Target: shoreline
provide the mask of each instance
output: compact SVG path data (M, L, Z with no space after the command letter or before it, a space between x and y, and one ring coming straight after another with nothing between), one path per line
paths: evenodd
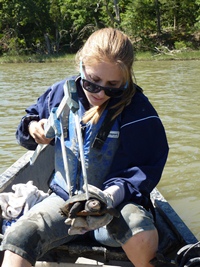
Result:
M157 61L178 60L200 60L200 50L184 51L177 50L173 50L173 51L157 53L147 52L136 52L135 57L135 61ZM60 55L35 55L17 56L19 55L13 56L6 55L0 57L0 64L13 63L44 63L49 62L47 63L56 62L73 61L75 55L73 54L64 54Z

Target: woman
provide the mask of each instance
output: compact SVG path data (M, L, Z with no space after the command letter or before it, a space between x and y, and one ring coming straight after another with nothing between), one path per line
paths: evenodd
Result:
M72 78L76 81L79 103L79 115L81 119L81 123L88 183L102 190L102 194L109 195L113 205L120 213L120 217L115 217L107 223L106 227L101 227L97 229L92 228L74 235L70 231L73 227L64 223L65 219L59 212L69 197L69 190L64 178L65 175L61 150L60 137L55 137L55 173L50 185L53 192L50 196L35 206L12 226L4 238L2 248L5 252L3 267L29 267L48 250L64 243L69 242L84 232L88 231L91 237L105 245L117 247L122 247L128 257L135 267L148 267L153 266L148 262L154 257L158 247L158 234L154 224L149 197L150 193L160 180L168 153L168 146L163 126L155 110L142 92L142 89L135 85L132 80L133 48L131 42L127 36L117 29L106 28L94 32L88 39L83 47L77 54L77 58L80 68L80 75ZM20 144L29 149L35 149L38 144L48 144L52 140L45 137L43 128L52 108L59 105L63 96L63 86L66 80L53 85L38 99L37 103L26 110L27 114L21 121L17 131L17 138ZM82 189L83 181L82 174L79 170L79 155L77 151L74 116L72 110L63 120L66 137L65 144L70 164L69 170L72 187L70 192L73 194ZM99 144L99 134L102 130L101 125L106 121L106 126L103 130L106 136Z

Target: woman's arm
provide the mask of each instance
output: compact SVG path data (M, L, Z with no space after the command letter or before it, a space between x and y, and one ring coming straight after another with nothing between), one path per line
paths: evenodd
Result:
M137 203L145 206L148 202L149 194L157 185L161 177L167 158L169 149L165 132L163 125L155 110L144 96L141 97L137 97L134 101L126 110L122 118L122 124L120 134L120 145L113 161L110 173L104 185L104 187L108 190L109 186L118 185L120 194L120 196L125 196L120 201L126 201L131 200ZM125 194L121 194L123 190Z
M63 87L64 81L60 82L55 84L48 89L42 96L38 98L37 102L26 109L26 113L27 113L21 120L18 126L16 133L16 137L19 144L28 149L33 150L36 148L37 144L35 141L35 137L33 132L37 131L37 129L33 129L38 126L40 130L42 126L44 121L41 119L46 119L49 117L51 109L54 107L58 106L63 97ZM41 122L37 125L36 127L36 122ZM29 131L29 130L31 130L31 136Z

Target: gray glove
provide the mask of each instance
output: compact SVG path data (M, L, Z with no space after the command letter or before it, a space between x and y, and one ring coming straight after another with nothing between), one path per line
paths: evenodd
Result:
M65 221L66 224L71 226L68 231L69 235L82 234L86 233L88 231L97 229L108 224L113 218L113 216L118 217L121 215L117 210L113 208L112 204L112 200L110 196L102 191L96 187L88 184L89 198L88 201L85 193L80 194L72 197L66 201L65 206L61 208L61 215L68 217Z

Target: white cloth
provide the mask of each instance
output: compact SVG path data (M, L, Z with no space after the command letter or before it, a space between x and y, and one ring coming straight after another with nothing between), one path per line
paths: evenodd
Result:
M21 215L25 214L30 208L48 196L48 193L45 193L37 188L37 187L33 185L33 181L29 181L25 184L21 184L23 183L13 185L11 189L15 192L8 192L0 193L0 205L2 214L2 218L6 219L7 220L12 220L17 218Z

